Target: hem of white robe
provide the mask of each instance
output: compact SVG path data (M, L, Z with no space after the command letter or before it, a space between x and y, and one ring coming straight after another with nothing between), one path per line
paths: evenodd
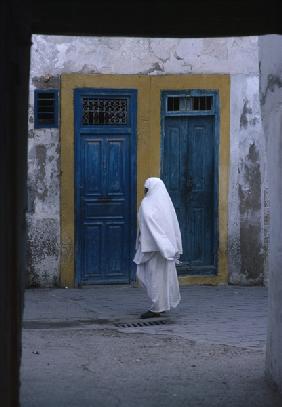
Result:
M181 299L178 282L177 281L178 295L177 301L175 297L173 302L172 298L168 293L168 298L166 302L166 306L160 307L158 307L158 299L155 304L153 302L150 308L150 311L157 313L168 311L172 308L176 308L180 302ZM148 288L143 280L141 276L141 275L145 276L144 271L139 274L139 271L137 267L137 277L141 284L147 291L149 297L150 299L149 291L148 293ZM144 270L143 267L146 267L144 263L143 264L139 264L140 268L140 269ZM160 253L156 253L154 254L161 257ZM175 269L175 274L177 280L177 274ZM146 265L149 263L145 262L147 263Z
M171 303L169 308L161 308L157 309L152 305L150 309L149 310L155 313L159 313L166 312L171 310L171 308L176 308L179 304L181 300L181 297L176 303L172 304Z

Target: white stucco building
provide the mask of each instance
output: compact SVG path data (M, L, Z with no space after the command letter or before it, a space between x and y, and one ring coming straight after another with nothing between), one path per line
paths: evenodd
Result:
M62 151L66 151L65 134L68 122L75 120L74 106L67 97L67 80L73 82L69 89L77 89L75 79L65 79L67 74L79 74L79 89L89 88L91 74L95 78L92 89L98 88L97 83L100 77L104 88L120 88L118 83L123 76L135 77L145 83L141 87L147 95L147 102L137 100L137 117L140 124L138 108L151 111L147 115L157 121L165 120L162 111L154 112L153 100L161 99L159 95L149 96L150 90L162 80L162 89L182 91L185 98L196 97L190 91L199 89L203 92L217 89L217 78L226 82L219 91L219 102L216 114L220 123L218 132L219 142L219 155L215 174L220 178L216 192L218 205L211 217L218 215L219 219L215 233L214 254L217 260L215 274L220 274L221 278L213 282L212 275L205 276L201 271L197 277L197 269L188 268L182 277L183 283L199 282L206 283L263 284L267 283L268 233L268 214L269 210L266 171L265 141L261 118L259 72L259 37L249 37L196 39L169 39L85 37L66 37L34 35L31 57L28 173L29 199L28 216L29 284L33 286L44 286L63 285L69 280L62 277L66 257L71 258L72 282L79 282L75 277L77 273L75 225L76 212L68 222L65 210L65 194L67 190L64 179L65 167ZM59 119L57 127L36 128L34 124L34 90L44 91L50 89L59 91L58 104ZM145 137L137 127L137 158L136 171L138 192L146 174L143 157L139 150L145 151L147 143L153 151L149 166L156 176L162 165L161 136L156 135L155 126L150 134L156 141L149 141L149 131ZM74 240L69 244L65 231L71 225ZM69 144L70 157L74 156L74 169L76 157L73 153L73 144ZM74 179L72 189L69 193L75 195L76 183ZM141 112L143 127L150 126L143 117ZM169 76L173 77L174 88L170 86ZM95 259L89 257L85 260L95 264ZM221 126L225 126L224 143ZM145 82L149 76L154 82ZM228 105L224 106L222 101L227 101ZM109 86L105 85L109 76Z

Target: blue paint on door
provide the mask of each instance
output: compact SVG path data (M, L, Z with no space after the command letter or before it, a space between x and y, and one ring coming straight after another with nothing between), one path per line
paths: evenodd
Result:
M166 106L167 94L163 93L162 146L161 175L167 187L169 193L175 206L182 234L183 252L181 259L182 264L178 268L179 274L216 274L217 269L218 223L218 150L217 133L216 94L213 94L214 100L214 107L208 111L190 111L182 114L178 112L167 114Z
M136 227L136 100L137 94L136 90L90 89L75 89L75 204L76 226L75 230L76 266L76 284L100 284L129 283L133 277L134 271L132 260Z

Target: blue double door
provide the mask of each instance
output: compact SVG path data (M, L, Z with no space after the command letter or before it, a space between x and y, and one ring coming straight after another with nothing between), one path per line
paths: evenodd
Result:
M75 252L76 280L77 284L102 284L129 283L134 275L133 256L136 230L136 90L76 89L75 94L75 210L76 217L75 232ZM182 262L178 269L179 274L217 274L218 226L218 145L216 104L216 93L210 96L164 97L162 101L162 113L161 176L165 183L175 206L182 234L183 250Z
M163 123L162 145L161 174L176 209L182 235L183 253L178 270L178 274L197 275L212 275L217 273L218 224L218 149L216 130L216 119L215 115L202 112L192 112L192 114L182 115L164 114Z
M76 266L76 280L78 284L99 284L130 283L132 268L132 259L136 229L136 94L135 90L77 89L75 93L75 209L76 218L75 237L76 254L75 258Z

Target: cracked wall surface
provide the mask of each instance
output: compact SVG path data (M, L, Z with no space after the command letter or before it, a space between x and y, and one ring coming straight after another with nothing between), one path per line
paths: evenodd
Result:
M257 37L220 38L198 39L166 39L83 37L48 36L34 35L32 41L32 75L39 76L54 76L69 72L117 74L156 74L165 73L169 74L198 73L216 73L245 74L258 73L258 62Z
M265 231L268 218L265 209L268 201L264 175L265 163L265 149L261 118L259 98L259 78L258 37L193 39L169 39L85 37L73 37L33 35L31 60L29 158L29 209L28 213L30 261L29 266L30 284L44 286L52 285L57 282L59 277L60 219L59 215L60 199L59 195L60 187L59 181L60 161L59 152L60 146L58 129L38 130L33 129L33 89L38 88L59 88L60 77L61 73L130 74L156 75L171 74L230 74L231 82L230 171L228 214L228 238L229 244L228 255L230 283L237 284L262 284L265 279L267 239ZM44 252L44 244L38 246L35 235L45 237L49 249ZM268 92L278 83L273 77L269 84Z

